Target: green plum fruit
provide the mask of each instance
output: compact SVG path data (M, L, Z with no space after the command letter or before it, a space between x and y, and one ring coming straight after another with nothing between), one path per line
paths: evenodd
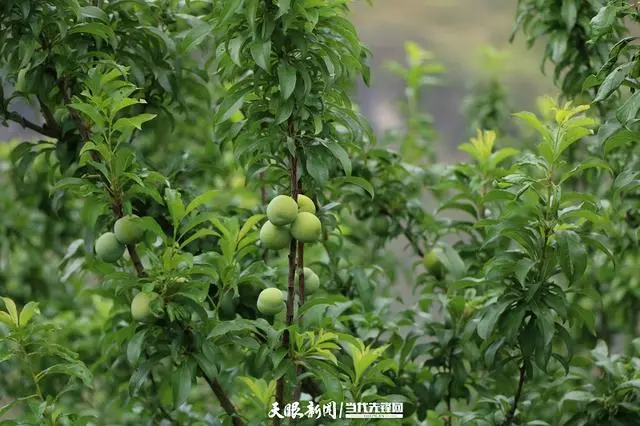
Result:
M317 274L310 268L304 266L303 270L304 276L304 287L305 295L309 295L315 293L320 287L320 280ZM296 274L296 284L299 280L299 274Z
M268 249L277 250L283 249L289 247L291 236L288 228L276 226L268 220L262 227L260 231L260 239L264 247Z
M316 207L312 200L307 196L303 194L298 194L297 199L298 208L299 212L306 212L314 214L316 213Z
M124 254L125 246L119 242L115 234L111 232L106 232L97 239L95 243L95 252L97 257L104 262L113 263L117 262L122 256Z
M122 217L115 222L114 229L115 235L119 242L126 245L139 243L143 239L145 230L138 224L139 217L135 215L130 215Z
M284 300L283 296L282 291L276 288L267 288L262 290L258 297L257 303L257 307L260 312L264 314L274 315L278 313L284 309Z
M308 212L300 212L291 226L291 234L297 241L305 243L314 243L320 239L322 228L320 220L313 214Z
M157 298L158 294L154 292L150 293L140 292L133 299L131 305L131 313L133 318L138 321L144 321L148 319L151 315L150 305L151 301Z
M439 258L439 249L432 249L424 255L423 262L424 266L427 271L431 273L438 278L442 276L444 272L444 267L442 263Z
M277 226L281 226L291 224L296 218L298 214L298 205L293 198L285 195L279 195L271 200L267 207L267 216L270 222Z
M389 218L386 216L377 216L373 221L372 226L372 230L375 235L381 236L385 236L388 234L389 230L391 224Z

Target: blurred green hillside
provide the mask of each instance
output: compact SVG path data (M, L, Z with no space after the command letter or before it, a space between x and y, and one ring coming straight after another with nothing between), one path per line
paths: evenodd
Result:
M434 116L437 129L441 138L439 151L444 160L460 157L456 147L468 137L464 119L460 110L463 99L473 81L484 76L478 52L483 46L490 45L504 52L508 58L501 72L508 88L513 111L534 107L535 98L540 95L555 93L551 78L542 74L540 69L541 47L535 46L531 50L527 49L523 35L519 34L512 45L509 40L515 15L515 2L507 0L374 0L373 6L362 0L354 4L352 18L360 32L360 36L373 52L372 87L359 89L359 97L363 111L372 121L376 130L380 131L400 124L395 102L402 93L402 83L383 68L385 62L392 60L404 63L403 42L410 40L433 52L437 60L446 66L447 71L442 77L443 85L432 89L424 98L424 108Z

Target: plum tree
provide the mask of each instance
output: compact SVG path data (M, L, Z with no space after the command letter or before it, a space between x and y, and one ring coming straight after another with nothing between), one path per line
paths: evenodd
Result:
M303 194L298 194L297 199L298 208L299 212L306 212L314 214L316 213L316 207L312 199L307 196Z
M136 244L142 240L144 235L144 228L140 227L138 223L139 217L135 215L128 215L122 217L115 222L114 227L114 233L119 242L126 245L132 244Z
M305 294L312 294L316 292L320 287L320 280L318 276L312 269L308 267L303 267L304 280L304 284ZM300 276L296 275L296 282L299 282L299 277Z
M283 292L276 288L267 288L262 290L258 297L257 303L257 307L260 312L264 314L274 315L282 311L284 307L284 298L282 293Z
M264 247L269 249L278 250L283 249L289 246L291 240L291 236L288 228L276 226L268 220L262 227L260 231L260 239Z
M290 229L292 237L299 241L305 243L314 243L321 237L322 227L320 220L313 214L308 212L300 212L297 216Z
M95 243L95 252L97 257L104 262L114 263L120 259L124 253L125 247L117 238L115 234L111 232L106 232L97 239Z
M150 303L159 296L157 293L153 292L150 293L140 292L133 299L131 305L131 313L134 320L141 321L145 321L151 316Z
M271 201L268 205L266 210L269 221L276 226L281 226L291 224L296 218L298 214L298 205L293 198L285 195L279 195L274 198Z

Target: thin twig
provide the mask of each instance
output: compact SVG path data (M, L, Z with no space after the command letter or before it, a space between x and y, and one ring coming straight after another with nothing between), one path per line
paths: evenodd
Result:
M519 401L520 400L524 383L526 374L526 368L524 360L520 368L519 372L520 372L518 385L514 399L514 401L506 420L503 426L510 426L513 422Z

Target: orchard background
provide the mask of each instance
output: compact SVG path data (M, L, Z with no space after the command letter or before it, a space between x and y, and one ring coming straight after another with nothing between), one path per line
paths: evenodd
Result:
M346 0L4 0L0 6L0 116L9 129L0 149L0 425L250 425L283 424L530 425L640 425L639 252L640 221L638 152L640 96L638 42L632 31L640 18L638 6L621 0L520 0L515 11L501 2L350 2ZM403 402L404 420L269 419L271 408L303 400L316 402ZM433 37L426 39L421 16L431 16Z

